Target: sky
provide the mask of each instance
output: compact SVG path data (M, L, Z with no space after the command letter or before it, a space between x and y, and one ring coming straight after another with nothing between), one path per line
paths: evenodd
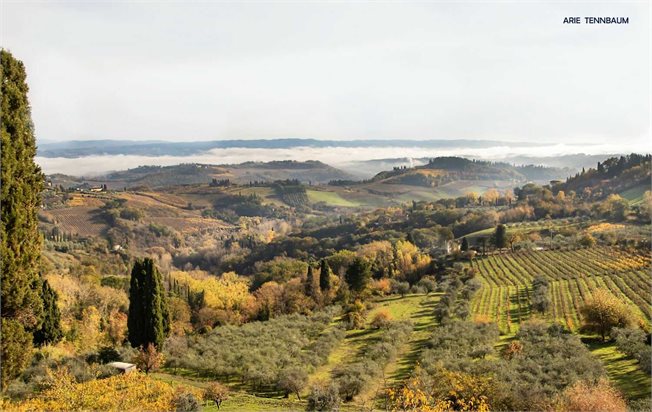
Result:
M182 141L295 137L327 139L484 139L557 143L646 144L650 133L650 3L635 3L453 2L281 2L68 2L2 1L0 44L26 63L33 119L39 141L102 139L164 140ZM601 16L630 17L628 25L563 25L567 16Z

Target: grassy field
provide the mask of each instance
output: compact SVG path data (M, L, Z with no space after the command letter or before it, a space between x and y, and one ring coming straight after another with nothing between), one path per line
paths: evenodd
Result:
M330 206L339 207L359 207L361 203L345 199L335 192L328 191L314 190L307 190L308 200L313 203L323 202Z
M563 219L553 219L546 221L520 222L508 224L507 226L510 233L518 233L522 235L543 230L550 229L554 231L559 228L565 228L574 227L579 228L585 226L586 224L571 218L565 218ZM486 236L490 236L494 233L495 228L490 228L470 233L464 236L465 237L470 240L480 237Z
M626 199L633 205L640 205L643 201L643 197L645 192L651 190L650 185L641 185L629 189L619 193L622 197Z
M594 356L598 357L602 362L609 377L628 399L633 400L643 398L650 398L652 395L652 379L638 367L636 360L629 358L618 350L612 342L603 343L593 339L586 342Z
M440 297L437 293L428 295L421 295L391 296L378 300L375 307L368 312L367 321L368 325L376 313L383 311L388 312L393 320L409 320L414 324L414 329L408 341L399 351L398 356L386 365L384 372L385 381L381 378L371 384L364 393L357 396L353 403L361 407L368 407L375 404L379 395L383 391L385 384L392 385L401 381L407 377L414 367L425 340L430 336L432 328L436 326L433 314L434 306ZM367 328L347 331L345 339L331 354L327 363L315 371L310 377L310 383L328 381L334 368L340 364L349 362L364 356L364 349L373 343L383 331Z

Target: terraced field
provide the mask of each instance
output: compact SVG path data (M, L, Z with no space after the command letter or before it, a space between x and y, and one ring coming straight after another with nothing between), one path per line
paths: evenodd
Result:
M97 207L71 207L67 208L56 209L42 212L43 216L48 216L50 220L60 226L65 233L71 233L85 237L94 236L99 236L108 226L98 216Z
M472 301L472 310L475 315L497 322L502 333L509 334L517 330L518 324L530 317L530 304L531 282L534 276L540 274L546 276L550 280L549 295L551 305L547 315L550 319L563 323L570 329L575 331L580 327L579 308L595 288L605 288L622 300L629 303L649 322L652 318L652 299L649 292L652 287L652 279L649 274L650 255L629 252L614 248L600 247L590 249L537 251L521 252L488 256L474 260L471 265L478 270L484 286Z

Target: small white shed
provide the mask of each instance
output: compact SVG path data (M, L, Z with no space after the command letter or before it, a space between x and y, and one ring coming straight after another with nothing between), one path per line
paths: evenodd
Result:
M115 368L120 370L123 374L129 373L136 370L136 365L134 364L122 362L111 362L107 364L107 365Z

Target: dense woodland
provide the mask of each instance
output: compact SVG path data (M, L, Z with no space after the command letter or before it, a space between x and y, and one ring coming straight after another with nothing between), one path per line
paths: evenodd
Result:
M239 183L221 177L163 190L101 187L97 192L52 183L33 162L36 151L23 64L2 50L2 112L2 147L2 410L193 410L208 409L407 410L430 411L459 410L650 410L650 325L652 313L650 266L650 155L631 155L607 159L561 182L521 184L507 190L496 188L428 201L417 200L376 208L362 208L311 199L311 184L294 179ZM395 184L435 187L454 179L521 179L524 175L551 176L544 167L521 167L457 158L437 158L418 168L400 168L374 177ZM139 371L123 375L110 364L114 361L135 363ZM277 162L265 166L273 170L301 167L295 163ZM160 176L161 168L143 168L138 173ZM351 187L369 182L346 181L334 186Z

